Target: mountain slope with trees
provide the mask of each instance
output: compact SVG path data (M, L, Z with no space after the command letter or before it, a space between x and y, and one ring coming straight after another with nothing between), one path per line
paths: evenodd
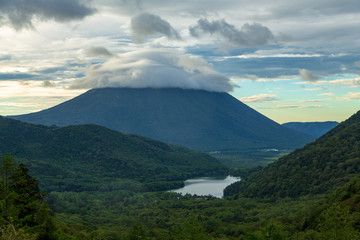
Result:
M65 126L77 124L97 124L124 133L138 134L169 143L182 145L200 151L222 151L272 149L293 149L301 147L315 138L282 126L254 110L227 93L215 92L200 90L188 90L177 88L164 88L160 89L146 88L101 88L91 90L73 99L48 109L34 113L11 117L29 123L50 125Z
M167 144L147 138L133 135L125 135L101 126L91 125L70 126L61 128L57 127L49 127L24 123L16 120L0 117L0 153L10 153L17 159L26 164L33 175L39 179L42 189L46 191L110 191L122 189L133 190L152 190L169 189L183 185L182 181L191 177L221 175L227 174L227 169L215 159L206 154L200 153L181 147Z
M295 228L298 232L293 239L360 239L360 173L354 177L345 186L340 187L330 194L300 212L292 219L292 224L297 227Z
M336 187L344 185L347 182L356 174L360 172L360 111L317 140L313 143L308 144L304 148L297 150L269 165L262 170L254 173L241 181L233 184L225 189L226 196L237 194L250 197L297 197L302 195L324 193L334 190Z

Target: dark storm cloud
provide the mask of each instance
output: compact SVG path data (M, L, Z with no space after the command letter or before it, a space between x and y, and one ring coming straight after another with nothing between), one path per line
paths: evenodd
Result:
M134 41L139 43L145 41L146 38L150 36L163 35L167 36L170 39L180 39L180 37L175 29L165 20L156 15L151 14L147 13L142 13L132 18L131 22L131 26L132 36Z
M249 24L247 23L242 26L240 30L233 25L228 23L224 20L216 20L211 22L206 19L199 19L197 25L193 26L189 28L190 34L194 37L200 37L206 34L217 35L222 37L226 40L235 45L240 46L258 46L267 44L274 41L274 37L272 33L268 28L257 23Z
M0 24L7 24L18 30L25 28L32 28L34 20L38 20L42 21L53 20L60 22L66 22L76 20L80 20L90 15L94 14L96 10L87 6L83 1L77 0L5 0L0 0Z

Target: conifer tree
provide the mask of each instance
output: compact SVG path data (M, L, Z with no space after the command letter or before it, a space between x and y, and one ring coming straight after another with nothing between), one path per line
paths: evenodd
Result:
M10 177L14 171L15 169L15 161L13 157L9 154L5 154L1 159L0 171L1 177L1 181L0 183L1 187L0 191L1 211L1 223L3 223L9 220L9 203L10 199L9 194L10 196L9 187Z
M1 158L0 167L0 214L0 239L56 239L58 238L54 235L56 228L48 214L48 207L43 198L46 195L40 191L36 179L29 175L27 167L23 164L16 165L14 158L10 154L6 154Z
M35 219L37 215L39 218L39 210L41 210L43 206L43 197L46 195L40 191L36 179L32 177L28 174L28 170L25 165L21 163L15 169L12 175L10 176L9 189L12 194L12 202L16 208L13 214L14 218L18 220L19 225L32 227L38 224L39 219Z

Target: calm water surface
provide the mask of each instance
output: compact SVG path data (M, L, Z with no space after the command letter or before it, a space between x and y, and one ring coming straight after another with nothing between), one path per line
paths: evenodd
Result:
M223 190L229 185L235 182L240 180L240 178L238 177L227 176L227 177L222 179L206 178L190 179L185 181L185 186L182 188L174 190L171 191L174 192L178 192L176 193L186 194L188 193L194 195L211 195L220 198L224 197L223 196Z

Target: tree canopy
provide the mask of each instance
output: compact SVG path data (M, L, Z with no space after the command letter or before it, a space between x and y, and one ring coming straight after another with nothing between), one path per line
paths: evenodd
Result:
M283 157L259 171L254 173L238 182L231 185L225 189L225 195L235 195L239 193L247 197L270 197L274 198L281 197L295 197L310 194L328 193L345 184L354 176L360 172L360 111L339 125L313 143L307 145L303 148L295 151Z
M48 208L44 198L45 194L41 192L38 186L37 180L28 174L28 169L23 163L17 164L12 156L6 153L1 159L0 166L0 172L1 176L0 185L0 209L1 215L0 217L1 239L56 239L51 237L51 233L54 228L48 213Z

